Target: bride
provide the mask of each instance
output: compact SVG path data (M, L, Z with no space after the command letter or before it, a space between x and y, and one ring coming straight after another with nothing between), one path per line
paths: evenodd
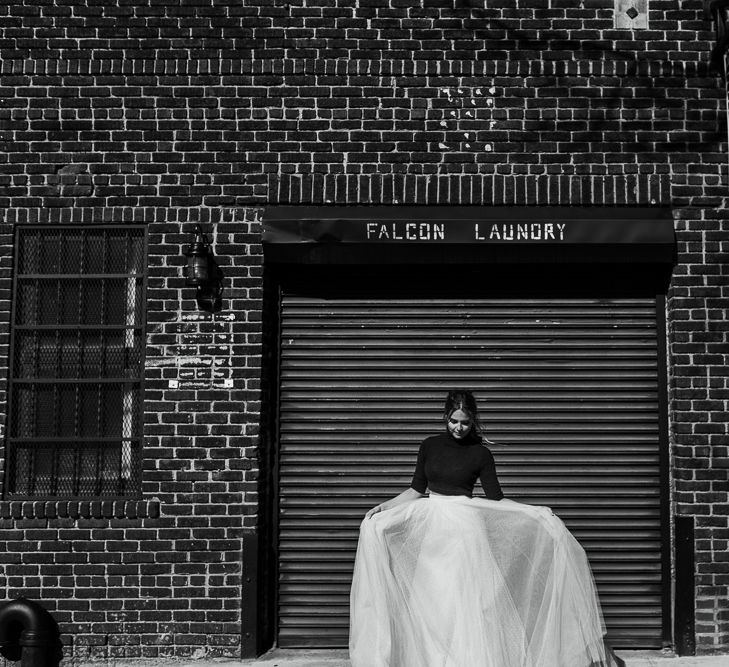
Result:
M475 399L470 391L450 391L444 408L445 432L428 438L421 444L411 488L368 511L361 525L351 591L350 656L353 667L612 667L623 664L604 642L605 629L591 572L584 550L549 508L522 504L503 498L491 452L485 445ZM480 480L487 498L471 497L476 480Z

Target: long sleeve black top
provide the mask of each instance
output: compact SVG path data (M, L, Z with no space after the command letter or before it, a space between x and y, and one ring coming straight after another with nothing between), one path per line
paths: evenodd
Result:
M496 473L494 458L490 451L477 436L468 436L462 440L455 439L450 433L446 433L425 439L420 446L411 488L422 494L428 489L435 493L446 495L465 495L471 498L476 479L480 478L486 497L493 500L500 500L504 497Z

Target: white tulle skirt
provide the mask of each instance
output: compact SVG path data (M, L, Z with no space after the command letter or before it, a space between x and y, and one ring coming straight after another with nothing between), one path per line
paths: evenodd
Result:
M379 513L362 521L351 592L350 651L352 667L587 667L611 664L604 643L604 624L586 554L561 521L549 509L505 500L432 495Z

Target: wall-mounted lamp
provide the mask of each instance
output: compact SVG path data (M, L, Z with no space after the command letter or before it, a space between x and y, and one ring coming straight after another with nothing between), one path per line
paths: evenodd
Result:
M215 259L211 245L199 224L196 224L196 238L190 244L185 254L187 258L186 275L186 286L197 287L196 299L199 309L208 312L219 312L222 308L223 274Z

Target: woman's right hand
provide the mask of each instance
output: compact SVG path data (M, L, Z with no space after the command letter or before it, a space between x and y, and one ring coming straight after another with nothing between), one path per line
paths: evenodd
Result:
M420 498L425 497L425 495L411 488L409 488L397 496L382 503L372 508L366 513L365 518L370 519L375 514L398 506L405 503L408 503Z

